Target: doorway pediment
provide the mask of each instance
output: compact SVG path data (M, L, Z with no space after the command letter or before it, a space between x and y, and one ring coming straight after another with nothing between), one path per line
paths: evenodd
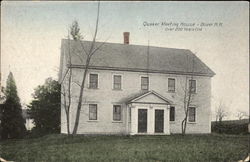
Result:
M165 104L167 105L172 104L172 101L169 100L159 94L154 91L150 91L146 93L136 97L130 100L130 103L150 103L161 104Z

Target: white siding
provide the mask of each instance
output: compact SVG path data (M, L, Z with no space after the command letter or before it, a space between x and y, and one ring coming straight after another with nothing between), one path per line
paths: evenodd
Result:
M98 89L88 89L88 79L87 77L83 99L84 103L81 111L80 122L78 132L80 134L86 134L97 133L110 134L117 133L119 134L126 133L129 126L126 126L127 120L126 114L128 113L126 104L121 102L122 100L133 94L140 92L141 86L140 77L148 74L137 72L127 72L125 71L121 72L105 70L90 70L91 73L98 73L99 84L98 85ZM175 107L176 113L175 121L170 123L170 133L181 133L181 122L184 117L183 104L183 96L184 92L182 87L184 87L185 77L181 75L150 73L149 75L149 90L153 90L173 102ZM187 133L210 133L211 131L210 125L211 117L210 105L211 91L211 77L200 77L197 76L193 78L197 80L197 92L194 96L192 104L196 107L196 123L188 124L187 127ZM74 83L72 88L73 96L71 117L71 125L73 125L75 117L75 110L77 106L77 97L79 94L79 86ZM88 121L88 103L96 103L98 106L98 117L97 121ZM122 104L123 117L121 122L113 122L113 104ZM113 74L122 74L122 90L113 90ZM167 77L174 77L176 82L176 92L174 93L168 92L167 81ZM80 83L82 78L83 70L74 68L73 73L73 80ZM63 112L62 114L62 128L61 132L65 133L65 120Z

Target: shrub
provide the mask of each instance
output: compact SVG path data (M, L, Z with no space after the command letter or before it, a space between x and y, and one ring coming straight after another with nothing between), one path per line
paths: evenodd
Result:
M223 121L225 122L212 122L212 132L218 133L231 134L247 134L248 132L248 123L231 122L227 122Z

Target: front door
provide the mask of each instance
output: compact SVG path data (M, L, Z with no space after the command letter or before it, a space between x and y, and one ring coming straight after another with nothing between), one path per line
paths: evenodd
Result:
M155 110L155 133L163 133L164 127L164 110Z
M138 133L146 133L147 131L147 109L138 109Z

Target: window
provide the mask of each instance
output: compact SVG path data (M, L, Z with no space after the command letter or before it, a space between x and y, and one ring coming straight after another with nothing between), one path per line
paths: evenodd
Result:
M170 121L175 121L175 107L170 107Z
M97 120L97 104L89 104L89 120Z
M90 74L89 79L89 88L96 89L98 88L98 74Z
M196 80L189 80L189 85L190 91L191 93L195 93L196 91Z
M168 91L171 92L175 92L175 79L171 78L168 78Z
M149 86L148 87L149 83L149 78L147 77L141 77L141 89L144 90L148 90Z
M194 107L189 107L188 117L188 121L191 122L195 122L196 114L196 108Z
M121 121L121 105L114 105L113 108L113 120L116 121Z
M113 89L117 90L121 90L121 75L114 75L113 80L113 85L114 83L113 88Z

